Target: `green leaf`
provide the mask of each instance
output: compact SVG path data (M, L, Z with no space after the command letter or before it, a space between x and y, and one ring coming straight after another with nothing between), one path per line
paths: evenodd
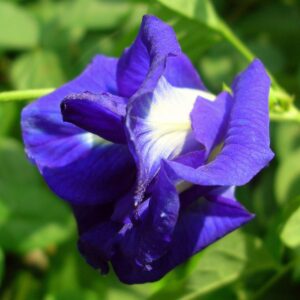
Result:
M46 187L37 171L35 167L30 164L25 157L24 151L21 145L15 141L11 140L6 140L0 142L0 193L2 217L0 224L0 244L4 249L22 253L39 248L44 248L50 245L57 244L68 238L74 231L74 226L72 218L68 208L63 201L56 198Z
M219 23L220 21L210 0L188 0L190 1L182 0L157 0L162 4L171 9L191 19L194 19L203 24L214 29L218 29L220 25Z
M37 23L35 19L23 8L21 8L14 4L9 2L4 1L0 3L0 48L11 49L22 49L31 48L37 45L38 41L39 31Z
M283 203L292 199L299 195L300 195L300 184L299 186L300 178L300 163L299 165L300 157L300 149L293 152L280 163L276 174L275 181L275 195L276 193L278 203L283 204Z
M281 232L280 237L283 243L287 246L291 248L295 248L300 246L300 205L291 215L285 224Z
M42 88L53 87L58 86L65 82L65 79L59 59L55 53L50 51L43 51L39 50L25 54L16 59L12 66L11 73L11 80L15 88L19 89L38 88Z
M288 158L292 153L293 152L299 148L300 148L300 127L299 123L280 123L275 125L276 132L275 130L274 143L276 155L276 156L279 160L283 160Z
M13 103L2 103L0 107L0 136L6 135L11 128L12 127L17 115L17 108L15 104Z
M60 18L63 25L71 28L78 27L86 29L96 29L107 30L115 27L129 14L131 7L128 1L119 2L109 1L83 0L75 0L77 1L66 2L61 5L61 16Z
M224 286L244 276L248 276L261 271L276 268L277 266L265 248L261 240L255 237L245 234L240 231L236 231L212 245L208 249L204 250L200 261L192 273L186 278L175 283L170 282L161 290L150 298L153 299L195 299L211 292L215 291Z

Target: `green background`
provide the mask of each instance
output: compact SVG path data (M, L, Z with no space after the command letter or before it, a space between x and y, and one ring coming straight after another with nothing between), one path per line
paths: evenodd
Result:
M272 148L277 155L268 168L263 171L250 183L237 191L238 199L257 216L249 225L229 235L206 249L156 283L128 286L120 283L112 272L104 277L88 266L78 254L76 246L76 227L69 208L66 204L51 193L36 170L26 159L22 145L19 122L20 112L26 101L10 102L0 102L0 300L64 300L207 299L300 299L300 123L285 121L271 123ZM300 2L295 0L216 0L100 1L94 0L50 1L0 0L0 91L24 89L57 87L78 74L96 53L119 56L124 48L130 45L136 34L143 14L148 13L157 15L174 27L183 49L191 59L212 92L216 93L221 90L224 84L229 85L235 74L243 69L252 57L250 51L262 60L279 84L296 99L300 97Z

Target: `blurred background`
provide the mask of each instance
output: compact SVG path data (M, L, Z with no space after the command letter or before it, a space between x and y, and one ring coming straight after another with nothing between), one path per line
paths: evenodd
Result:
M26 101L0 103L0 300L71 300L205 299L300 299L300 123L286 122L271 122L272 147L277 155L270 166L246 186L237 190L238 199L257 216L249 225L231 234L203 251L156 283L130 286L119 283L112 273L104 277L88 266L78 254L76 246L76 227L68 206L50 192L35 168L26 159L22 145L19 122L20 112ZM101 53L111 56L119 56L124 48L132 42L137 32L143 13L155 14L173 26L183 49L191 59L212 92L219 92L224 83L229 85L235 74L243 69L249 62L249 50L261 59L279 83L296 99L300 99L300 0L217 0L213 1L197 0L108 1L92 0L41 0L37 1L13 0L0 0L0 91L57 87L78 74L96 53ZM222 27L216 25L217 14L224 22ZM237 36L244 42L242 46Z

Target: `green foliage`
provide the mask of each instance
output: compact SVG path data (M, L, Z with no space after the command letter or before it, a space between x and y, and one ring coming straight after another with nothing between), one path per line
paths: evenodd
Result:
M39 33L38 25L36 21L28 11L19 7L12 3L4 1L0 3L0 48L9 49L20 49L31 48L37 45Z
M284 244L292 248L296 248L300 246L300 234L299 236L300 228L300 205L296 210L292 212L292 213L284 225L280 236Z
M250 235L237 231L229 235L208 248L202 255L200 261L194 266L188 277L177 281L176 284L169 284L153 295L151 299L194 299L212 292L239 279L250 276L269 269L275 269L278 267L264 246L261 240Z
M3 276L4 266L4 253L0 247L0 288L1 286Z
M199 1L195 0L188 1L182 0L157 0L162 4L175 11L180 13L189 18L194 19L198 21L204 25L218 30L220 25L220 21L217 15L211 2L208 0Z
M293 152L290 152L288 157L280 163L277 171L275 183L275 189L278 201L281 203L289 200L295 197L300 194L300 184L299 186L300 178L300 149L298 149Z
M18 59L16 59L12 65L11 72L11 81L13 85L16 89L43 88L61 85L65 80L61 65L58 57L56 53L51 51L43 51L39 50L37 51L33 51L20 56Z
M0 0L0 91L35 89L26 92L18 91L0 95L0 281L0 300L73 300L198 299L205 300L298 299L300 276L300 200L300 120L297 100L300 96L299 23L300 4L296 1L209 0L29 0ZM96 53L101 53L111 56L119 56L125 47L130 45L137 33L141 18L144 13L155 14L173 26L183 50L192 60L210 90L217 92L224 86L229 86L236 73L243 69L254 56L261 58L275 78L270 98L271 118L282 122L271 124L272 147L276 155L270 166L246 186L237 189L237 197L248 209L256 214L256 218L244 228L225 237L171 272L157 283L129 286L120 283L112 272L105 278L88 266L80 256L76 248L77 233L69 207L48 189L35 167L27 161L21 143L19 124L19 114L25 102L11 102L10 100L30 100L41 95L75 77Z
M25 253L31 250L42 248L62 242L72 234L74 227L69 211L65 205L59 200L42 184L41 179L36 170L26 159L22 146L19 143L12 140L5 140L0 143L0 158L1 162L0 171L0 197L1 201L0 212L0 244L4 250L21 253Z

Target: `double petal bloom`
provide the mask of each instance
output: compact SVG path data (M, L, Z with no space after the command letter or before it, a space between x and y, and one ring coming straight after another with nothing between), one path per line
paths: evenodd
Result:
M218 239L251 220L253 215L234 199L234 187L248 183L272 158L274 153L270 149L268 99L270 80L261 62L255 59L233 82L230 93L225 91L216 96L208 92L188 58L182 53L172 28L153 16L144 16L138 36L131 47L125 50L119 59L97 55L80 76L49 94L28 105L22 112L22 128L26 152L31 161L36 165L50 187L56 194L70 203L78 223L79 237L79 250L89 264L106 274L110 262L121 281L128 283L139 283L157 280L180 263Z

